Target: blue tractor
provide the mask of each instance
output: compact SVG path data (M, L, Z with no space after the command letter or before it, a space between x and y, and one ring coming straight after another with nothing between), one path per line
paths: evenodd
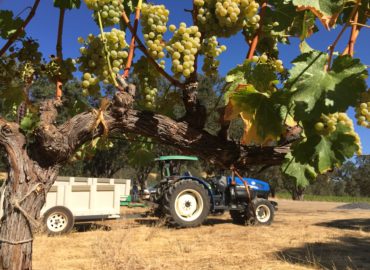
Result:
M270 189L269 184L260 180L249 178L236 177L234 173L230 176L220 176L205 180L194 176L188 171L181 172L181 165L186 161L197 161L198 157L186 156L162 156L156 159L159 163L162 180L158 183L152 191L150 197L156 206L154 213L157 216L164 218L171 224L177 227L193 227L201 225L205 220L209 214L223 213L225 211L229 211L233 222L237 224L253 224L270 225L273 220L276 203L268 200Z

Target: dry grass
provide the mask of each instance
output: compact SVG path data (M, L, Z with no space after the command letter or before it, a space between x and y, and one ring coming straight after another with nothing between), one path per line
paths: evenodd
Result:
M34 249L34 269L140 269L285 269L370 269L370 224L369 211L349 210L335 210L339 203L295 202L281 200L273 225L268 227L245 227L232 224L227 214L215 217L210 216L206 224L201 227L181 230L168 228L149 218L112 221L103 222L112 230L95 229L84 232L74 232L66 236L52 237L41 235L36 238ZM123 209L127 214L143 209Z

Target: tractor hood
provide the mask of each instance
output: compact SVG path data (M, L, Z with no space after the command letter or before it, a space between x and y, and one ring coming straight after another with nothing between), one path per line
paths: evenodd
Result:
M268 183L261 180L250 178L243 178L244 182L245 180L251 188L252 189L256 191L267 192L268 192L270 191L270 187ZM244 186L244 183L240 178L236 177L235 178L236 185L240 186ZM227 179L228 185L230 185L232 181L232 177L230 175Z

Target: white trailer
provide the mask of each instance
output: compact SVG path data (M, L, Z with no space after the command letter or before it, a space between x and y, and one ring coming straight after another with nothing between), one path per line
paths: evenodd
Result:
M59 234L68 232L72 229L75 221L85 221L120 218L120 200L125 200L130 193L130 187L131 181L127 179L90 178L78 177L69 177L59 176L47 195L46 202L41 211L41 215L43 215L47 230L51 234Z

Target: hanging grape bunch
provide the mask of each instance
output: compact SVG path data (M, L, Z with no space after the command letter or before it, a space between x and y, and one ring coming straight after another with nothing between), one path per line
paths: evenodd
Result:
M104 35L109 56L106 54L103 41L101 35L95 36L90 34L86 40L80 37L79 42L84 44L84 46L80 48L81 56L78 61L80 63L79 70L84 73L83 78L82 85L84 89L89 89L90 92L97 92L100 88L98 83L102 80L104 84L114 84L114 79L124 65L128 56L127 51L122 50L128 47L125 38L125 32L113 28L110 32L105 32ZM107 58L109 59L109 63L107 62Z
M338 126L340 126L341 125L350 129L351 130L345 134L347 134L352 136L355 140L355 142L359 149L356 154L361 154L362 150L360 139L359 135L354 131L354 127L353 122L349 116L345 113L333 113L335 114L330 114L328 115L322 114L320 120L320 121L315 124L315 129L318 134L324 136L328 136L337 130Z
M255 28L259 27L258 23L261 17L258 14L259 4L254 0L195 0L195 4L198 8L197 20L202 32L205 32L222 37L228 37L235 34L247 26L252 26Z
M138 79L138 85L140 92L142 98L140 103L147 109L152 109L155 107L155 103L158 90L156 89L158 79L160 76L155 68L149 62L146 57L142 56L134 65L134 72L133 72Z
M269 59L267 55L265 54L260 55L262 56L256 56L256 55L252 57L252 61L256 63L269 64L276 70L276 72L282 73L285 70L283 65L283 61L278 59Z
M22 81L26 83L31 82L32 82L35 72L35 70L33 65L31 62L27 61L26 63L20 66L20 77Z
M144 81L144 86L143 90L144 102L145 107L150 108L148 109L153 109L156 97L158 91L157 88L151 88L151 87L148 83L148 78L145 78Z
M75 72L76 71L74 59L68 58L64 60L60 61L56 57L52 57L50 61L50 62L45 65L45 72L50 80L54 82L60 81L63 83L73 79L73 72Z
M169 10L166 9L164 5L159 5L143 4L142 9L142 18L141 20L142 30L149 54L155 59L161 59L165 57L165 53L163 51L165 44L163 37L164 34L167 30L167 25L169 13ZM164 66L164 62L161 62L161 66Z
M102 22L104 26L112 26L119 23L122 12L124 12L124 7L122 3L122 1L116 0L85 0L85 2L88 8L94 11L94 17L95 21L98 21L98 17L97 12L101 12L100 13L102 19Z
M174 25L170 25L170 31L174 32L173 36L166 46L166 48L170 55L172 59L172 72L178 77L182 75L185 77L189 77L194 71L194 67L195 57L201 47L200 39L201 35L197 26L192 26L187 28L185 23L180 23L180 27L176 31L176 27Z
M370 128L370 91L368 90L369 91L365 93L363 97L363 102L362 102L355 108L356 113L355 117L357 118L357 124L364 127L369 128Z
M201 51L205 57L202 69L205 75L207 76L211 76L217 74L217 70L220 63L219 60L216 60L216 56L217 58L222 52L226 51L226 46L224 45L219 46L219 44L216 36L212 36L212 37L204 39L202 43L202 46Z

